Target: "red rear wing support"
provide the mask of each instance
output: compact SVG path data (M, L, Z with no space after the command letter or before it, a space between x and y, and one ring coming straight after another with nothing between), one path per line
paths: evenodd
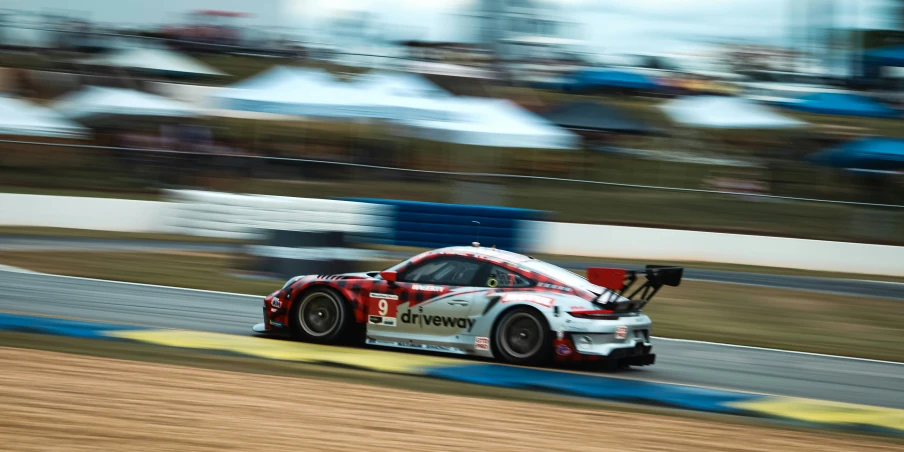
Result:
M587 275L588 279L592 284L616 291L621 291L625 286L626 282L627 270L619 268L587 268Z
M645 274L646 281L625 297L632 301L631 305L639 309L647 304L663 285L678 286L683 278L683 268L653 265L647 265L643 271L629 271L617 268L587 268L587 278L591 283L611 290L606 305L612 304L635 284L638 278L638 274Z

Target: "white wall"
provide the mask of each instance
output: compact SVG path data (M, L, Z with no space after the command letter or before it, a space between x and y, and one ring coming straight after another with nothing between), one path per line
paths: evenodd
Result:
M649 260L652 265L659 261L692 261L715 262L836 272L904 276L904 247L758 236L646 228L547 222L530 222L526 233L536 253Z
M0 226L23 226L86 229L109 231L136 232L158 232L162 225L161 220L170 203L165 202L81 197L54 196L0 193Z
M152 232L243 239L258 238L258 230L270 228L311 231L340 231L355 235L381 236L389 234L393 219L394 207L384 205L336 200L222 193L193 190L167 190L167 201L151 201L0 193L0 226L30 226L130 232Z
M205 235L245 236L247 227L273 225L311 230L340 229L349 232L384 233L391 222L391 212L384 207L341 201L270 197L256 197L249 203L245 196L192 192L171 192L172 198L181 202L167 202L0 193L0 226L32 226L130 232L175 232ZM658 261L699 261L865 274L904 276L904 247L675 230L548 222L525 222L524 234L533 252L605 258L619 258Z

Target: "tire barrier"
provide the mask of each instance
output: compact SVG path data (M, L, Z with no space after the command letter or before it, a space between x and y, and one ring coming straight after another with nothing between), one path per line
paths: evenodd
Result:
M549 392L573 396L725 414L771 419L813 427L867 432L904 436L904 410L789 397L784 397L617 378L600 375L470 362L458 359L356 348L327 346L255 337L180 330L144 328L0 313L0 330L70 336L86 338L124 340L163 346L232 353L276 360L349 366L375 371L423 376L490 386Z
M533 247L523 230L527 221L539 221L546 216L546 212L523 209L473 205L463 205L371 198L344 198L345 200L393 207L395 211L395 220L390 243L394 245L431 248L461 245L468 245L476 241L485 246L493 246L512 251L527 251Z
M271 229L293 231L324 231L345 233L349 241L362 241L373 242L390 235L394 214L392 206L378 204L313 198L301 198L261 195L224 193L193 190L166 190L166 196L171 205L163 221L164 232L198 236L246 240L257 240L266 237L266 230Z

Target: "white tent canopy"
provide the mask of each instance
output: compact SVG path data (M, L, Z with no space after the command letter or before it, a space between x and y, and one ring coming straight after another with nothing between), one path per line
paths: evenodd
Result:
M402 122L405 135L431 140L471 145L494 147L552 149L573 149L579 147L580 137L563 129L507 100L462 97L448 102L452 102L458 119L454 121L430 121L418 120Z
M0 135L33 136L63 138L84 138L90 135L90 130L67 119L53 110L30 103L19 99L0 97Z
M742 129L781 129L801 127L808 123L777 113L764 106L749 100L736 97L718 96L691 96L672 100L661 105L664 112L675 122L687 126L707 128Z
M282 67L273 69L253 78L220 90L214 94L214 104L220 108L261 113L336 118L385 117L390 115L391 106L380 104L368 99L354 85L341 82L324 72Z
M362 75L353 83L354 89L359 91L362 101L375 106L388 107L390 116L385 117L397 121L412 120L419 120L442 121L451 120L455 113L449 100L455 96L420 75L405 73L375 72Z
M420 75L411 73L389 72L373 72L359 75L355 81L356 86L363 90L379 92L400 97L422 97L427 98L452 97L452 94Z
M229 86L225 89L232 90L248 90L259 91L282 90L290 88L296 83L300 81L306 81L316 83L338 83L337 79L327 72L321 69L293 68L294 67L276 66Z
M202 115L200 110L188 104L159 96L129 89L90 86L76 92L67 94L59 98L52 104L53 108L63 115L71 119L80 120L99 115L108 116L120 116L124 115L135 116L168 117L193 117Z
M105 55L81 61L85 64L116 67L128 69L134 69L157 72L212 76L220 76L229 75L202 63L194 59L173 51L157 48L127 48Z
M320 70L280 67L276 67L263 73L226 88L220 89L212 94L210 104L224 115L226 110L275 115L290 115L335 118L372 118L398 121L409 120L422 120L443 121L452 120L455 112L449 102L456 97L426 79L416 74L377 72L360 75L352 82L343 82Z

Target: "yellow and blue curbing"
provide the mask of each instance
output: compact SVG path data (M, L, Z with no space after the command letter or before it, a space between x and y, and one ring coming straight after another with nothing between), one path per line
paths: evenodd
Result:
M344 365L376 371L414 375L492 386L544 391L605 400L663 406L693 410L782 420L825 428L866 431L904 436L904 410L798 398L764 395L574 373L483 363L471 363L457 359L384 351L326 346L254 337L181 330L164 330L0 313L0 330L19 331L99 339L119 339L172 347L228 352L274 360Z
M421 375L425 375L425 369L453 365L461 362L454 359L361 349L328 346L254 337L181 330L116 330L104 332L105 336L165 346L206 350L224 351L263 358L288 361L312 363L325 363L357 367L375 371Z

